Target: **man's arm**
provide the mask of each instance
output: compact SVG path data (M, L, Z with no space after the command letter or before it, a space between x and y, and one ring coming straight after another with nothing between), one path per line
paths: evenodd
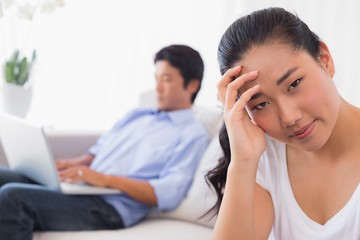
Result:
M154 190L152 186L146 181L128 178L128 177L117 176L107 175L97 172L91 169L87 166L75 166L60 172L60 177L62 181L73 182L81 181L85 181L93 185L103 187L107 187L111 188L118 189L129 196L138 201L145 204L152 206L157 206L157 198ZM78 174L80 170L81 174Z
M186 195L191 185L199 163L205 150L209 142L208 136L206 134L200 135L202 134L192 135L184 134L182 138L171 154L171 157L163 168L159 173L159 178L149 180L149 182L153 188L157 197L157 206L159 210L171 210L177 207Z
M134 199L142 203L152 206L156 206L157 204L157 198L155 194L155 192L153 188L148 181L133 179L126 177L105 175L105 186L108 187L118 189L125 193Z
M172 209L178 205L185 195L190 186L200 159L209 142L207 135L202 135L192 138L185 137L172 152L171 157L163 168L159 170L159 175L158 179L141 180L120 176L107 175L95 171L86 166L75 166L66 170L61 172L60 177L63 181L73 182L84 181L96 186L106 187L118 189L139 202L152 206L157 206L161 209Z

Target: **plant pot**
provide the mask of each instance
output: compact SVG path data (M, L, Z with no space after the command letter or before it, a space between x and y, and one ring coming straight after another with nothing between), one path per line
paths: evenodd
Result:
M2 99L2 107L3 111L16 116L23 118L26 116L29 110L32 98L32 92L31 88L25 88L21 86L18 85L5 83L2 87L1 95Z

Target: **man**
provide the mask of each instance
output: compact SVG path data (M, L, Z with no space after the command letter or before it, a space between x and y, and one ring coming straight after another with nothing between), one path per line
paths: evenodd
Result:
M156 207L161 210L170 210L175 208L185 196L190 186L199 161L209 141L205 128L194 118L191 107L201 86L204 68L204 64L198 52L186 45L171 45L160 50L156 55L154 61L156 68L157 109L137 109L131 112L108 132L100 137L95 145L90 148L88 153L76 158L64 160L57 160L60 179L69 182L84 181L96 186L104 186L121 190L121 194L101 196L72 196L50 191L26 178L8 170L0 170L0 230L0 239L31 239L33 231L65 230L114 229L125 228L135 224L145 217L152 207Z

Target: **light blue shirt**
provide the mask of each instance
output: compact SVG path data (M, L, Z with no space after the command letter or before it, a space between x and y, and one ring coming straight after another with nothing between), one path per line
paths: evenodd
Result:
M90 167L96 171L111 175L123 176L135 179L148 181L154 189L157 199L159 210L171 210L177 207L186 194L191 185L199 161L209 142L209 137L204 126L195 119L191 109L166 112L161 112L151 109L138 109L131 112L122 120L115 124L111 130L100 137L95 145L90 148L89 153L96 155ZM115 208L123 218L124 225L128 227L136 223L146 216L151 207L141 203L124 194L102 196L103 198Z

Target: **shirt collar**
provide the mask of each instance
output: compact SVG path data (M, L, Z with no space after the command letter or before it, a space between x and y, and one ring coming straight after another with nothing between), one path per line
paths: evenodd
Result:
M167 116L173 123L178 125L189 121L194 119L194 115L192 110L190 107L189 109L185 109L170 111L158 111L158 114L163 114Z

